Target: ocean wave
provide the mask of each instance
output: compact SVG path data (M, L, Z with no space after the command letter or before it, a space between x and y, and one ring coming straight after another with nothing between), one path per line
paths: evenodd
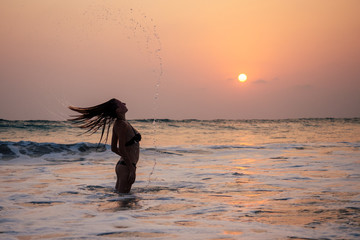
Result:
M42 143L30 141L21 141L17 142L7 141L0 141L0 160L4 161L16 159L41 158L50 161L61 159L68 161L78 161L87 157L89 154L100 153L102 157L104 151L111 153L109 144L103 144L84 142L80 142L69 144L64 144L49 142L44 142ZM177 156L213 154L217 152L221 152L228 151L232 152L253 151L264 151L309 150L307 151L319 150L327 148L350 149L348 148L360 149L360 142L330 142L328 143L273 143L254 145L231 144L203 145L193 145L159 146L155 147L151 146L146 146L141 148L141 153L147 155L158 155Z
M211 122L216 123L241 122L248 123L261 122L265 123L274 122L276 123L281 122L308 122L312 121L323 122L343 122L356 123L360 123L360 117L355 117L353 118L310 118L276 119L215 119L211 120L191 119L169 119L165 118L161 119L162 118L156 119L151 118L149 119L133 119L128 121L133 122L143 122L147 123L160 122L164 123L171 122L185 123L194 122L200 122L207 123ZM13 126L34 125L66 125L71 124L67 121L63 121L41 120L12 120L0 119L0 127L8 127L9 125Z
M93 143L82 142L78 143L70 144L45 143L41 143L29 141L9 142L11 141L0 141L0 160L10 160L23 157L37 158L42 157L46 155L56 154L69 155L76 155L76 156L89 154L93 152L102 152L111 147L108 145L100 145Z
M65 121L59 121L39 120L10 120L0 119L0 129L12 128L17 129L26 129L30 130L31 129L38 130L42 130L57 129L71 126L69 122Z

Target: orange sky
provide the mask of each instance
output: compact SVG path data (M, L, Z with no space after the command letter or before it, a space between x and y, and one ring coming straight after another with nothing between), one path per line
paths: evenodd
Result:
M79 1L45 0L22 1L14 0L2 0L0 4L0 119L40 119L65 120L68 114L67 105L87 106L97 104L114 97L126 102L129 108L128 118L164 118L183 119L187 118L210 119L224 118L229 119L321 117L360 117L360 43L360 17L358 13L360 2L356 0L276 1L235 0L231 1L176 1L156 0L152 1L86 0ZM248 81L240 84L236 79L239 73L248 74ZM160 98L154 100L157 90Z

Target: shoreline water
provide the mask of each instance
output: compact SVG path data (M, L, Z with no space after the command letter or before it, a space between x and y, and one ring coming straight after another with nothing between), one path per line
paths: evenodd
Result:
M115 176L114 168L118 159L107 147L106 151L96 151L98 136L79 135L80 131L64 122L11 122L13 126L1 125L0 160L0 239L107 239L111 238L130 239L284 239L356 239L360 237L360 119L351 120L337 119L324 120L238 121L201 121L195 120L179 121L167 120L157 122L157 147L153 145L152 121L130 121L144 136L141 146L141 154L137 172L137 179L130 194L125 195L114 192ZM4 153L12 155L5 147L16 155L3 160ZM156 158L156 166L152 175L153 164Z

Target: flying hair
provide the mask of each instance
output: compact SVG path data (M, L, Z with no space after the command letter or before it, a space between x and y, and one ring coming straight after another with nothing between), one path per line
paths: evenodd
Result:
M99 142L99 146L103 138L106 129L106 136L104 145L106 144L108 137L110 128L117 118L116 112L117 106L116 101L118 101L114 98L106 102L95 106L89 107L77 107L69 106L69 110L70 109L81 114L77 115L71 115L72 119L68 119L73 125L82 129L86 129L84 134L88 133L92 134L96 133L101 128L101 136Z

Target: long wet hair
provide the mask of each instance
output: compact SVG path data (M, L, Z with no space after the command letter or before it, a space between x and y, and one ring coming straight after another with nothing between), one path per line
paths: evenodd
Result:
M94 134L96 132L101 128L101 136L99 142L99 146L103 138L106 129L106 133L105 144L106 144L108 137L110 128L117 118L116 110L118 106L117 107L116 101L118 100L114 98L106 102L95 106L82 108L78 107L69 106L69 110L70 109L76 112L80 113L80 115L73 115L71 119L68 119L72 124L82 129L86 129L86 133Z

